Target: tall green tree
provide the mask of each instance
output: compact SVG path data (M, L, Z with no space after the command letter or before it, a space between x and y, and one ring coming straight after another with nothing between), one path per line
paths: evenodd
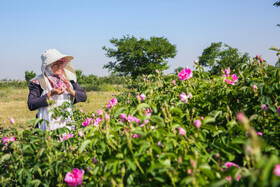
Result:
M168 69L169 67L166 60L170 58L174 58L177 52L176 50L176 46L170 43L167 38L161 37L152 37L148 40L143 38L138 39L133 36L131 37L128 35L120 39L112 38L110 42L115 48L108 48L104 46L103 48L106 52L106 56L110 58L116 59L103 66L111 72L120 75L125 76L130 75L135 78L139 75L146 74L154 74L156 70L162 71Z
M204 49L202 54L199 58L199 64L202 66L211 68L210 69L210 73L213 74L217 74L223 69L230 67L233 71L237 69L241 64L249 62L249 58L248 53L242 54L237 49L230 46L221 42L217 42L219 43L213 43L208 47Z
M36 76L36 73L32 71L30 73L29 71L25 71L25 79L28 84L29 80L30 80Z
M273 5L277 7L279 7L280 5L280 1L278 1L273 4ZM280 24L278 24L276 25L280 27Z

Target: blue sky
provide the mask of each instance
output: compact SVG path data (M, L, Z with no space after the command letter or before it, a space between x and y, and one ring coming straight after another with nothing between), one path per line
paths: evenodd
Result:
M73 64L76 69L81 69L85 75L92 74L100 76L104 76L109 74L107 70L102 67L112 59L107 58L102 46L112 47L109 40L113 38L120 38L127 34L148 39L152 36L164 36L173 44L177 46L178 53L174 59L169 60L170 70L165 71L166 74L172 72L179 66L192 68L194 59L198 58L206 47L210 46L212 42L223 42L239 50L243 53L248 52L250 56L261 55L273 66L277 60L276 53L268 49L272 46L280 47L280 27L275 26L280 23L280 7L273 6L274 0L236 0L232 1L218 0L135 0L79 0L50 0L46 1L30 0L6 0L0 0L0 60L1 68L0 79L24 79L24 72L32 70L40 75L41 60L40 56L46 49L55 48L63 53L74 56Z

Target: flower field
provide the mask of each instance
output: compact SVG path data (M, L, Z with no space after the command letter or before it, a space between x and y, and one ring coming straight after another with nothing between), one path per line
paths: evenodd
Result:
M229 67L217 75L211 75L196 63L193 67L197 70L184 69L177 75L169 75L163 76L158 70L156 75L144 76L137 83L131 80L130 84L137 84L137 91L124 92L111 98L106 106L92 113L85 113L81 110L75 110L71 117L75 120L69 126L76 125L75 129L62 128L51 131L43 131L39 129L19 131L14 129L3 132L0 156L1 160L0 181L3 186L76 186L80 185L87 186L252 186L280 186L280 160L279 156L280 142L280 103L280 70L270 66L260 57L252 58L249 64L243 64L237 70L233 71ZM63 106L55 110L57 115L68 117ZM34 125L40 123L41 119L31 119L30 124ZM11 118L11 123L15 123Z

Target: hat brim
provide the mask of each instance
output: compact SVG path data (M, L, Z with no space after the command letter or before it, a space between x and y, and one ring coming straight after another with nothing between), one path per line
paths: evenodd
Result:
M53 62L53 63L59 60L63 60L62 59L66 61L66 63L67 63L75 58L72 56L65 56L61 58L60 58Z

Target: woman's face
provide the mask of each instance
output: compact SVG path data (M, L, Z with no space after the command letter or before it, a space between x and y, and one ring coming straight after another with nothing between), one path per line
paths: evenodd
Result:
M59 60L55 62L51 65L51 67L53 71L56 75L61 75L63 72L64 61L63 60Z

